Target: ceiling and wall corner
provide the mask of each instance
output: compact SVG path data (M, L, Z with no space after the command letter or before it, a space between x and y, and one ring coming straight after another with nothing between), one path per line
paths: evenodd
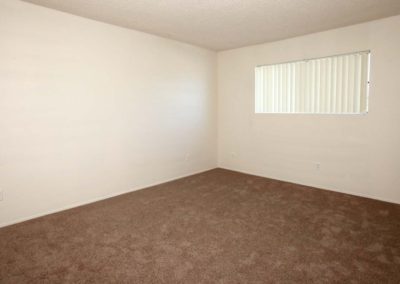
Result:
M23 0L39 5L84 17L181 41L219 51L278 40L327 30L400 14L400 0L343 0L339 1L325 0L303 0L299 1L287 0L228 0L208 1L186 0L153 1L139 0L109 0L105 1L91 0Z

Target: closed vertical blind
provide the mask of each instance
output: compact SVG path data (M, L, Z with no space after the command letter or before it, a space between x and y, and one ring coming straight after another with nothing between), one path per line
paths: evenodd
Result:
M349 54L279 64L260 66L256 67L255 72L255 113L305 113L328 114L358 114L368 112L369 59L370 57L370 52L366 51Z

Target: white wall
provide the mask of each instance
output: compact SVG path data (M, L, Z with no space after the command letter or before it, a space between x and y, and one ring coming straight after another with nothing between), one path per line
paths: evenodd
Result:
M400 49L400 16L399 16L353 26L276 42L242 48L218 53L218 112L219 166L283 180L400 203L400 87L399 83ZM259 64L267 64L332 55L371 49L371 67L370 112L366 115L344 115L254 114L254 67ZM319 172L315 166L315 162L322 163Z
M97 22L14 0L1 0L0 5L0 187L5 198L0 203L0 226L59 210L215 167L217 163L217 108L216 87L218 82L218 166L274 178L400 203L400 94L398 70L400 63L400 16L277 42L222 52L218 54L218 75L217 70L217 56L214 52L174 41ZM264 64L366 50L372 50L372 62L370 112L363 116L254 114L254 65ZM316 170L315 163L321 163L321 170Z
M4 194L4 200L0 202L0 226L86 202L216 167L216 53L182 43L89 20L15 0L1 0L0 5L0 186Z

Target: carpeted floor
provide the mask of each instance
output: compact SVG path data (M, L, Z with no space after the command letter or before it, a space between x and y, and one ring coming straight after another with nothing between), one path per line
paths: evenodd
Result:
M0 283L276 283L400 283L400 205L392 204L243 174L220 169L204 173L26 222L0 229Z

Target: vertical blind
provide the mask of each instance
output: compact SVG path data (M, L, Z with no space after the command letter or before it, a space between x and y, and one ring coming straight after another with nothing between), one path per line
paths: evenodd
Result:
M255 113L305 113L328 114L356 114L368 112L368 104L369 66L370 52L368 51L349 54L271 65L259 66L255 68Z

